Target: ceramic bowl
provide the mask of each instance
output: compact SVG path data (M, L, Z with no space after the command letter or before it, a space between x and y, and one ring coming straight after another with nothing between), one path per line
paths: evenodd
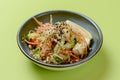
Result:
M43 12L33 16L23 23L23 24L19 29L17 35L17 43L20 49L25 56L30 60L41 67L51 70L66 70L71 69L77 67L91 59L97 54L100 49L102 45L103 40L102 33L100 29L96 23L88 17L80 13L75 12L71 11L61 10L51 10L53 11L49 11ZM47 22L49 22L50 18L49 18L51 13L53 17L53 23L59 21L71 20L72 21L76 23L84 28L91 33L91 34L93 38L93 42L91 46L92 47L92 51L90 51L88 56L82 60L75 63L69 64L56 65L54 64L49 64L39 61L35 59L30 55L30 51L28 47L25 42L23 42L22 38L27 34L29 30L33 30L33 29L38 26L37 25L35 21L34 22L33 17L35 17L39 20L44 23Z

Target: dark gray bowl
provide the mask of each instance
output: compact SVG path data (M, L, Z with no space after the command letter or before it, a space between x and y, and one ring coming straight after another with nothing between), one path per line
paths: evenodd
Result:
M70 64L66 64L62 65L64 64L61 65L49 64L42 62L41 62L37 60L32 57L31 57L29 48L27 46L22 40L22 37L28 33L28 31L33 29L38 26L35 21L34 21L32 17L33 17L33 16L26 21L20 28L18 31L17 38L17 42L20 49L23 53L25 56L38 65L47 69L54 70L61 70L68 69L76 67L92 58L100 49L102 45L103 40L102 33L100 29L96 23L92 20L86 16L82 14L70 11L62 10L55 10L51 11L48 11L35 15L35 17L39 18L37 19L44 23L47 22L49 22L49 17L51 13L53 17L53 22L60 21L70 20L74 22L83 27L91 33L93 38L93 42L91 48L92 46L92 50L86 58L78 62Z

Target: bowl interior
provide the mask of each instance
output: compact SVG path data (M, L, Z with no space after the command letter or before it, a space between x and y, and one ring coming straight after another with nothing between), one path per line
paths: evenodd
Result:
M84 28L91 33L93 38L93 42L91 48L92 46L92 50L89 54L88 57L84 59L79 62L75 63L76 64L82 63L88 60L94 56L100 48L102 43L102 34L98 26L89 18L81 14L76 13L68 11L47 11L49 12L44 12L34 16L36 17L36 18L42 22L45 23L50 21L50 14L52 15L53 19L53 23L59 21L61 21L70 20L76 23ZM30 30L34 30L33 29L39 25L34 21L32 17L29 19L23 24L18 33L18 44L20 48L23 52L26 55L30 57L31 55L30 56L30 51L26 44L22 41L22 39L27 33L28 35L28 31Z

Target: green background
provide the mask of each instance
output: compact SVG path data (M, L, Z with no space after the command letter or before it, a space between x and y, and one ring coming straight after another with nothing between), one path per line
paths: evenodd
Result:
M120 31L120 0L0 0L0 80L120 80L120 35L119 37ZM18 47L16 42L16 38L17 32L19 28L23 23L25 21L30 17L34 15L47 10L69 10L77 12L81 12L81 13L86 15L93 19L100 27L103 33L104 41L101 49L97 55L89 61L83 65L77 68L71 70L58 72L54 71L50 71L39 67L35 65L22 54Z

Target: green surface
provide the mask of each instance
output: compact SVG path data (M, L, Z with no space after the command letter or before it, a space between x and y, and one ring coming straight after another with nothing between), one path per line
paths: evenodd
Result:
M120 35L120 9L119 11L120 5L120 0L0 0L0 80L120 80L120 45L119 47L120 38L119 33ZM81 66L75 69L64 71L59 72L46 70L39 67L30 62L21 52L18 47L16 41L16 37L17 31L24 21L35 14L45 11L50 10L55 10L58 9L62 9L80 12L88 16L94 20L100 27L103 33L104 39L103 45L99 53L92 59L88 62Z

